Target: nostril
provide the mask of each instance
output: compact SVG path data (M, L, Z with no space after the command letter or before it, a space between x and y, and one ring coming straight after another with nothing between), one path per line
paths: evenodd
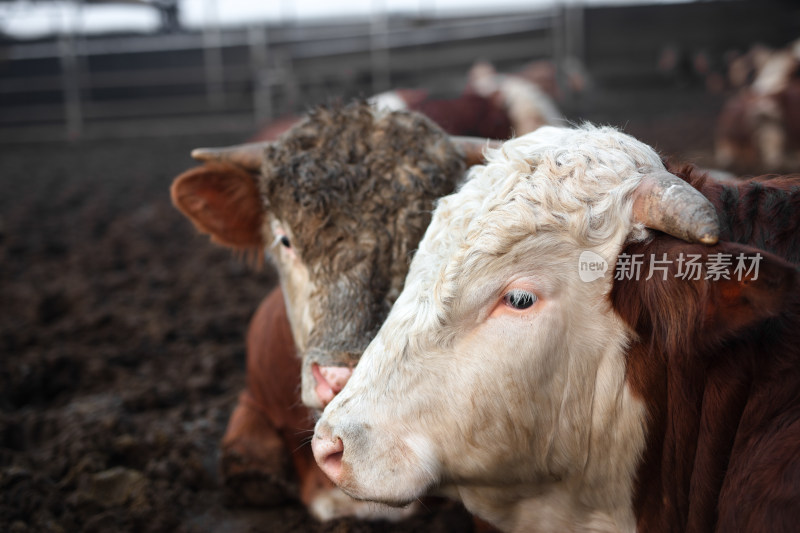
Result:
M323 458L324 467L323 470L333 479L338 479L342 467L343 449L342 451L334 452ZM339 447L341 447L341 440L337 439L336 443L339 443Z
M312 450L315 458L319 466L326 475L336 484L340 481L342 470L343 448L343 442L339 437L333 438L316 434L312 442Z
M352 368L339 366L321 366L315 363L312 366L312 373L316 382L315 391L324 408L331 401L336 394L342 390L352 374Z

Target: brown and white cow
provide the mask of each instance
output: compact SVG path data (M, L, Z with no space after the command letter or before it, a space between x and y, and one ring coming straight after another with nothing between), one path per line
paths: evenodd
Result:
M753 59L753 80L728 99L720 113L715 134L715 156L719 165L740 170L780 171L797 170L797 157L800 152L800 39L785 49L774 51L757 47L750 55ZM744 77L738 71L748 69L732 65L732 73L736 79Z
M245 499L257 503L278 502L280 491L295 492L285 454L308 455L286 431L312 430L311 410L320 409L342 388L362 352L378 329L402 287L412 255L430 219L435 200L453 191L463 177L465 162L479 158L484 142L455 141L429 120L416 113L382 111L362 102L343 107L318 108L275 141L225 149L198 150L194 155L209 162L178 177L171 188L174 204L216 242L238 249L265 251L277 266L294 346L285 346L285 321L278 320L280 300L276 296L264 303L252 321L248 338L248 388L236 409L223 442L222 469L227 485L242 487ZM302 501L310 505L316 496L314 475L296 463ZM321 519L335 516L336 510L316 512ZM286 450L280 453L278 445L263 443L282 441Z
M376 108L385 111L414 111L429 118L450 135L474 137L503 140L528 133L543 125L561 125L566 123L553 100L557 91L555 69L551 63L543 61L530 64L520 74L499 74L490 64L481 62L475 65L468 74L468 82L462 94L451 98L431 98L428 91L420 89L397 89L373 95L368 101ZM253 137L251 141L272 141L302 119L297 116L285 115L267 124ZM574 68L567 67L571 74L570 81L575 90L582 90L581 78L574 72Z
M546 63L532 63L519 74L499 74L489 62L478 62L469 71L468 82L463 98L470 96L496 100L502 105L509 117L516 136L520 136L533 131L544 125L565 125L566 121L554 102L558 92L555 68L548 72Z
M756 185L743 189L699 180L696 185L718 193L719 222L712 203L680 178L667 173L658 155L649 147L613 129L587 126L580 129L545 128L507 143L489 155L487 166L475 167L461 190L441 200L409 271L404 290L343 391L325 409L312 443L318 464L348 495L402 506L436 487L455 488L468 509L507 531L794 531L800 521L800 298L794 265L760 248L724 240L715 245L718 236L782 250L797 249L799 187ZM637 277L621 268L636 254L652 258ZM779 226L771 233L756 219L769 217ZM665 229L694 245L645 228ZM732 263L725 277L720 272L723 258ZM700 269L687 277L689 257ZM749 268L735 272L739 255ZM747 197L739 210L737 192Z

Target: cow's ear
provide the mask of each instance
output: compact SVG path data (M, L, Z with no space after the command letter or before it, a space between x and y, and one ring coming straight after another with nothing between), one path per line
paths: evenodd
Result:
M711 261L730 256L732 260L730 279L704 280L708 287L709 297L705 309L709 327L725 336L726 332L734 334L768 318L779 315L786 307L788 297L796 290L797 280L797 272L795 267L779 257L755 248L723 242L716 254L708 254ZM738 272L733 272L738 264L743 268Z
M611 299L614 309L641 336L668 352L695 347L703 343L717 343L745 334L747 330L784 311L789 297L797 290L798 278L796 268L785 260L759 249L730 242L723 242L711 247L683 242L665 235L659 235L649 243L628 245L618 259ZM637 258L642 262L638 277L630 268ZM650 265L657 267L650 277ZM699 265L699 271L695 271L692 265Z
M224 163L206 163L205 165L188 170L175 179L171 188L171 196L174 205L193 222L199 231L210 234L212 241L231 247L242 249L259 247L263 247L262 227L264 212L255 176L238 166Z

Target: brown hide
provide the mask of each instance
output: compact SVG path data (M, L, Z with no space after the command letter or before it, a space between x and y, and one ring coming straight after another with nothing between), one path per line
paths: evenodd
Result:
M800 405L800 329L797 272L792 265L775 256L747 246L725 242L710 248L684 243L660 234L650 242L627 245L624 253L666 256L673 263L665 281L659 273L650 280L616 280L610 297L614 308L639 336L629 349L627 379L633 391L644 401L648 412L648 441L638 477L634 504L640 531L654 532L755 531L795 531L800 517ZM746 254L762 253L758 279L686 281L675 277L676 261L680 253L701 255L704 259L713 253Z
M279 504L287 493L296 495L307 506L319 491L333 486L316 465L308 442L314 427L313 415L300 401L300 360L296 353L281 291L275 288L261 303L250 323L247 338L247 389L241 395L222 441L222 469L226 484L249 502L262 505Z
M452 135L497 139L508 139L513 133L512 123L503 105L493 99L474 94L464 94L454 99L428 99L409 104L409 108L425 115L441 126L444 130ZM528 132L516 132L520 134Z

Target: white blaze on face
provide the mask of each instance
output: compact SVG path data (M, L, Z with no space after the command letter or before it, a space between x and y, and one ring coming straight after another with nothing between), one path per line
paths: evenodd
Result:
M314 316L319 314L319 310L314 308L314 295L317 291L317 287L312 281L308 267L297 254L293 244L294 237L289 226L273 216L268 221L269 229L266 235L271 238L271 245L267 251L277 268L288 317L297 353L302 354L307 350L310 335L315 323ZM315 390L317 384L309 372L303 371L301 379L301 399L305 405L323 407Z
M553 530L578 519L586 525L609 523L632 528L631 494L635 464L644 445L644 411L625 386L624 350L630 335L607 301L613 275L582 282L578 269L580 255L586 251L612 265L625 240L644 238L644 229L632 223L630 195L644 173L664 168L653 149L612 129L587 127L578 130L546 127L507 143L490 154L486 167L475 167L461 191L441 200L413 261L404 289L376 338L366 350L347 386L326 409L317 427L316 439L341 440L344 454L336 458L335 481L354 497L397 503L409 502L439 484L458 485L469 508L507 529L526 528L533 508L539 516L553 516ZM494 487L507 487L502 497Z
M273 259L278 271L294 340L299 354L306 350L309 336L313 325L310 297L315 288L311 281L308 268L297 255L293 245L294 237L289 226L274 217L270 217L268 235L272 236L272 242L267 252Z

